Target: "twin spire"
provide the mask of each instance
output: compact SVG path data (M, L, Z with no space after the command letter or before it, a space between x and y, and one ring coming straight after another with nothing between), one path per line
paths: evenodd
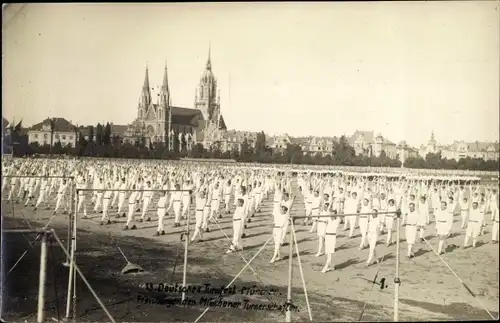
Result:
M160 94L162 102L164 101L168 104L170 100L169 92L168 79L167 62L165 58L165 67L164 72L163 81ZM145 77L144 81L142 93L141 97L145 97L146 104L149 105L151 102L151 90L149 80L148 64L146 63ZM206 70L211 70L211 47L209 42L208 54L208 58L206 66Z
M161 99L161 103L169 104L170 98L169 94L168 77L167 62L165 59L165 66L163 79L163 83L161 89L160 95ZM141 97L143 97L143 102L145 102L148 106L151 102L151 90L149 80L149 79L148 65L146 61L146 67L145 76Z

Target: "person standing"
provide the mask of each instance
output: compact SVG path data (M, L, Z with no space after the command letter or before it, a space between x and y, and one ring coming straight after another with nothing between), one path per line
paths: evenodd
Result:
M102 213L102 209L100 210L102 207L103 191L105 187L102 176L101 178L100 176L99 181L96 186L96 195L96 200L94 210L95 213Z
M41 203L45 202L47 208L49 207L47 199L48 187L48 178L45 176L41 181L39 193L39 196L35 205L34 210L36 212Z
M315 231L317 224L318 219L317 217L319 214L322 200L321 198L319 189L314 190L314 195L312 199L311 210L311 216L313 219L313 223L311 228L309 232L312 233Z
M87 185L85 177L80 177L77 181L76 185L78 193L77 195L78 199L77 209L77 213L79 213L83 206L83 211L84 213L83 218L87 218L87 204L85 200L85 198L86 198L84 189L87 189Z
M143 222L146 215L148 211L149 205L151 201L152 194L152 190L151 181L148 180L145 185L143 189L144 189L142 196L143 200L142 214L140 220L138 221ZM149 215L148 214L146 221L151 221L151 219Z
M118 193L118 201L117 218L126 216L125 212L122 213L122 209L124 205L126 197L126 191L125 191L128 187L125 177L122 177L121 182L118 188L120 190Z
M360 213L358 211L358 204L357 193L355 192L351 192L350 196L346 199L344 207L345 214L349 214L345 216L345 222L348 222L349 226L349 239L353 237L356 224L356 217L357 219L356 213ZM345 230L347 227L345 224L344 226Z
M391 212L390 214L386 214L385 221L386 221L387 235L386 246L388 246L392 245L393 241L392 236L393 233L396 216L396 210L395 200L391 198L388 201L388 205L387 212Z
M240 197L237 202L237 206L234 212L233 219L233 238L232 243L229 249L226 253L231 253L236 251L240 251L243 249L241 245L241 237L242 235L241 230L243 227L242 223L243 219L244 211L244 200Z
M212 190L211 195L211 210L210 217L219 218L223 217L222 216L219 211L220 209L220 200L221 192L218 181L216 181Z
M132 184L132 188L131 186L132 191L129 197L128 202L128 213L126 225L125 224L124 230L128 230L131 224L133 226L129 229L133 230L137 228L135 224L135 219L136 203L136 199L139 192L137 191L136 190L136 184Z
M157 231L155 235L157 236L161 235L165 235L164 227L164 223L163 223L166 211L167 196L167 192L165 191L161 191L160 193L161 195L158 202L158 207L157 211L158 219L158 227Z
M188 178L183 186L183 192L181 192L182 200L182 218L185 219L188 211L189 213L191 201L191 193L193 189L193 187L190 180Z
M323 202L323 207L319 215L323 217L317 219L317 227L318 247L318 251L314 256L319 257L323 255L324 242L326 234L327 220L326 216L331 216L330 206L329 202ZM325 199L325 201L329 200ZM324 194L327 195L329 194Z
M472 239L472 245L475 249L477 240L481 229L481 226L484 220L484 215L481 211L478 206L478 202L472 202L472 208L469 214L463 248L467 248L468 243L471 237Z
M109 215L109 208L111 203L111 199L113 192L112 190L113 188L112 184L110 180L106 179L105 186L105 191L103 195L102 210L102 215L100 223L102 225L107 224L111 224L111 221Z
M289 194L285 192L282 196L282 200L280 204L282 206L286 206L287 209L286 216L282 230L281 246L282 244L283 246L288 230L289 222L289 218L293 201L293 199L290 199Z
M204 218L204 210L206 202L206 195L204 190L200 190L196 196L195 205L195 230L191 239L191 242L195 242L196 238L200 237L199 238L199 241L202 241L203 237L203 231L202 226Z
M445 250L445 241L446 237L450 234L451 226L453 222L453 218L450 218L451 213L447 209L447 202L442 200L441 204L441 208L437 210L435 215L436 219L436 229L438 237L438 254L443 254Z
M339 225L340 225L340 217L337 216L337 210L333 210L331 216L327 219L327 223L325 235L325 243L326 261L325 265L321 271L323 274L331 270L335 270L335 266L331 266L332 261L332 257L334 254L336 246L336 237Z
M410 202L408 206L407 221L405 228L405 233L406 241L408 245L408 250L407 257L410 258L414 257L413 249L412 249L416 241L417 227L425 224L425 220L420 213L416 210L414 202Z
M226 184L225 184L223 192L224 194L225 212L227 214L231 213L230 212L230 201L232 190L231 178L230 180L229 178Z
M416 223L418 231L419 231L420 242L422 243L424 241L425 235L425 230L426 226L429 222L429 206L425 196L421 195L417 210L418 218Z
M288 209L287 207L283 205L280 210L280 214L279 215L275 217L274 222L273 230L274 246L274 250L272 258L269 263L273 263L281 259L280 254L280 250L283 233L282 231L286 220L287 218Z
M373 212L373 211L370 205L368 197L363 199L363 204L361 207L359 218L359 227L361 235L361 241L359 246L359 250L363 250L366 246L367 242L367 235L369 219L369 214Z
M380 226L380 221L378 217L378 211L379 205L373 205L372 213L369 217L369 221L367 225L367 236L369 247L369 255L365 266L370 266L374 262L379 263L376 253L376 246L378 237L378 233ZM361 223L360 226L361 228Z
M58 189L55 209L53 215L56 215L57 212L62 205L64 209L63 214L67 214L68 205L66 197L67 187L67 182L66 178L63 178L61 183Z

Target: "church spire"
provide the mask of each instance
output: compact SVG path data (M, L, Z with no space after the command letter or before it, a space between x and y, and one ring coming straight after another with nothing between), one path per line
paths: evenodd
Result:
M165 106L169 105L170 97L169 93L168 78L167 62L165 59L165 66L163 79L163 83L161 89L160 98L160 103L161 105Z
M165 64L163 80L162 89L164 88L168 90L168 78L167 65L167 61L165 58Z
M141 103L146 106L149 106L151 102L151 94L149 82L149 77L147 61L146 64L145 77L141 95Z
M211 45L209 42L208 54L208 58L206 68L207 70L211 70Z
M144 80L143 89L148 89L149 91L149 80L148 65L146 61L145 79Z

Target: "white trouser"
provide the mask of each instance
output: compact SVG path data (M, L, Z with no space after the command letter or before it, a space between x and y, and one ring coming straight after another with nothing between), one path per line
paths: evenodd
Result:
M163 223L166 212L166 211L165 207L159 207L157 211L158 219L158 232L160 232L164 231L164 223Z

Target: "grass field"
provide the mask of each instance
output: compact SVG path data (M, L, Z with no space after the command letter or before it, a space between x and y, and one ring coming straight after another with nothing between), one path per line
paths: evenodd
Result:
M91 218L79 221L76 260L78 265L108 309L117 321L144 322L194 321L207 307L199 304L201 297L215 297L215 295L189 294L198 304L191 306L173 306L138 303L137 295L179 297L181 294L145 292L142 285L149 283L182 284L183 248L180 241L181 228L174 228L172 214L165 219L167 236L153 237L157 227L155 211L150 211L153 221L138 224L138 230L121 231L126 218L114 219L115 224L100 227L98 214L89 214ZM337 270L324 274L320 273L325 258L316 258L317 238L302 226L297 224L296 231L313 321L357 321L366 302L362 321L392 321L395 265L395 246L387 247L383 244L377 245L377 255L384 259L379 266L364 267L369 250L358 251L359 230L354 239L348 240L343 232L339 235L334 261ZM416 257L410 260L402 256L400 266L401 287L399 295L400 321L446 320L488 320L489 316L425 243L416 246ZM35 321L36 315L40 253L40 242L34 243L35 249L30 248L28 241L34 240L34 235L5 234L2 242L5 274L27 248L29 252L8 276L3 296L3 319L10 321ZM498 318L499 296L499 254L498 245L491 244L490 224L476 249L459 249L464 237L457 219L453 227L454 236L448 240L449 248L444 258L494 316ZM189 246L187 282L194 285L210 284L217 286L228 284L245 264L238 253L224 254L230 244L216 224L210 224L211 232L205 234L205 241ZM288 246L283 247L282 255L286 259L270 265L273 246L271 241L250 265L257 275L248 268L233 282L238 292L242 287L256 285L258 289L277 289L279 293L270 297L240 294L224 296L226 300L264 304L270 303L283 304L286 298L288 267ZM66 260L62 250L53 242L49 254L46 290L46 318L62 318L65 313L68 269L60 264ZM270 236L272 227L271 212L272 201L267 199L260 213L256 214L247 231L242 254L249 261ZM280 311L245 309L239 308L226 308L212 307L200 321L284 321L284 313ZM27 220L33 227L42 227L52 217L52 211L39 211L35 214L31 208L25 208L20 204L4 204L2 209L3 217L3 228L28 228ZM106 316L80 278L77 280L76 321L108 321ZM304 321L309 319L298 263L295 256L293 271L292 303L299 308L292 313L292 321ZM68 217L58 214L50 224L66 244ZM145 273L121 275L120 271L127 263L117 249L118 244L128 259L144 268ZM219 221L227 235L232 236L232 222L228 214ZM379 268L378 279L385 278L388 286L384 289L371 283ZM292 214L304 214L304 206L299 197L293 208ZM405 230L401 230L401 256L406 255ZM428 240L435 248L437 243L433 230L428 229ZM385 241L385 235L378 238L380 242Z

